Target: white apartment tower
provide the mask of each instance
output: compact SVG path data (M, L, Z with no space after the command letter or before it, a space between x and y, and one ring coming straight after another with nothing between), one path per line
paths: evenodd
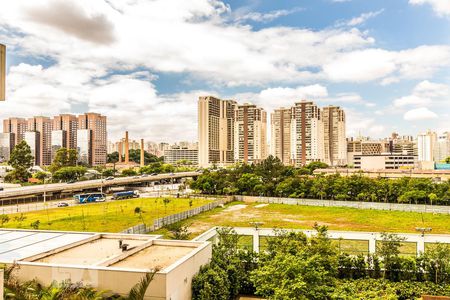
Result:
M291 163L296 166L302 166L315 161L323 161L324 156L323 151L323 122L321 118L321 110L311 101L304 101L296 103L294 107L291 110L291 148L290 152L291 158Z
M251 163L261 161L267 157L266 149L267 123L267 115L264 109L258 107L252 104L245 104L236 106L235 113L234 140L234 160L240 162Z
M321 117L323 122L324 152L324 162L331 166L342 166L347 164L347 146L346 137L345 114L344 110L337 106L328 106L323 108Z
M417 139L418 155L418 161L421 162L430 162L434 161L435 157L435 151L437 143L437 134L428 130L426 133L419 134Z
M199 166L203 167L207 167L213 164L222 165L232 164L234 160L234 111L237 105L236 101L230 100L223 100L210 96L199 97L198 106L198 137L199 141L198 156Z

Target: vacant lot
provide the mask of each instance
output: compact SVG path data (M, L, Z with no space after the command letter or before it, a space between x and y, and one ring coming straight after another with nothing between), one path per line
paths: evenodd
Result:
M350 208L300 206L277 204L262 205L257 203L238 203L234 202L225 208L218 208L187 220L183 223L188 225L192 237L198 235L213 226L249 227L251 222L264 222L263 227L267 227L311 229L316 222L323 225L327 225L330 230L367 231L383 232L384 231L393 232L416 233L415 227L432 227L432 233L443 233L450 234L450 216L441 214L417 213L393 211L366 210ZM163 229L160 233L167 234Z
M138 198L140 199L122 200L100 203L74 206L61 208L55 208L39 211L20 214L13 214L9 215L9 221L2 225L3 227L10 228L33 228L32 224L38 221L39 225L36 229L40 229L72 231L118 232L140 223L153 224L153 221L157 218L176 213L200 206L209 202L209 200L197 199L192 199L192 207L187 199L179 199L171 198L169 203L164 203L162 198ZM137 206L142 213L134 213Z

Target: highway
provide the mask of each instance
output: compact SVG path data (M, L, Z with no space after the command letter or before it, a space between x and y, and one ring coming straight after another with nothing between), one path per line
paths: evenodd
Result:
M134 184L138 184L164 180L170 180L197 176L201 174L197 172L179 172L181 173L165 174L160 174L152 176L141 176L119 177L115 178L112 180L100 179L76 182L74 183L57 183L37 185L8 189L4 191L0 191L0 200L7 199L15 199L20 197L37 196L42 196L44 192L48 194L53 193L70 193L88 190L112 187L117 186L124 186Z

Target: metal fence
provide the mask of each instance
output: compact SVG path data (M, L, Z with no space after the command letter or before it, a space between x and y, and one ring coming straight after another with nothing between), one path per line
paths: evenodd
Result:
M217 200L217 198L212 198L208 197L207 199L213 199L217 201L206 204L202 206L178 213L159 218L154 221L152 225L140 224L136 225L125 230L120 233L135 234L145 234L156 230L162 227L184 220L188 218L213 209L220 206L233 201L233 197L227 197ZM203 196L202 199L206 199Z
M312 199L289 198L269 197L245 196L236 195L234 199L239 201L281 204L315 206L334 207L347 207L363 209L385 210L410 212L429 213L450 214L450 206L429 205L417 204L382 203L378 202L368 202L346 201Z

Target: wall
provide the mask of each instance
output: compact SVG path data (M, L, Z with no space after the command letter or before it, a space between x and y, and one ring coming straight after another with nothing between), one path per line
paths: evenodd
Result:
M333 207L347 207L363 209L388 210L403 211L411 212L430 213L450 214L450 206L443 206L415 204L381 203L383 202L368 202L346 201L329 200L311 199L286 198L270 197L242 196L238 195L233 198L238 201L250 202L273 203L277 204L298 205L314 206Z

